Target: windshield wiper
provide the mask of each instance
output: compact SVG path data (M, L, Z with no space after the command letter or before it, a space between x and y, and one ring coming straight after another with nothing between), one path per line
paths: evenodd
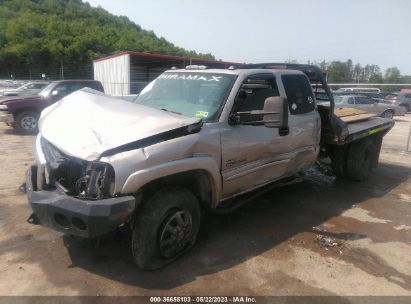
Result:
M170 112L178 115L182 115L182 113L170 110L163 108L160 109L163 111Z

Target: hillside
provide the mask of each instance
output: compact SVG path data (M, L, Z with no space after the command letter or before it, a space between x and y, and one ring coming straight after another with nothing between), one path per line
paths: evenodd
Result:
M211 54L201 54L178 47L165 39L157 37L154 32L145 30L127 18L115 16L103 9L91 7L88 3L80 0L0 0L0 77L7 78L12 74L17 78L25 75L36 78L41 71L48 70L50 74L58 71L63 65L66 73L72 70L82 70L85 66L89 67L92 59L119 51L128 50L214 59Z

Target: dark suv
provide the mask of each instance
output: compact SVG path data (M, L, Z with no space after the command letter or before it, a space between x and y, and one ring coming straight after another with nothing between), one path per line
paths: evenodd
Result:
M5 97L0 98L0 122L3 122L10 126L14 127L18 131L27 134L35 134L38 130L38 119L42 110L48 106L77 90L87 87L103 92L104 90L101 82L93 80L62 80L52 82L35 96Z

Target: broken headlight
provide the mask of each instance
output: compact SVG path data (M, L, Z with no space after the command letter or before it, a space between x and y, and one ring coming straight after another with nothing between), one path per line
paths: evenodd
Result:
M75 182L74 187L74 191L75 195L82 198L93 199L100 199L110 197L112 197L114 193L115 177L114 171L113 167L109 164L101 162L88 162L84 172L85 174Z
M47 162L46 167L48 174L48 185L58 187L68 194L81 198L92 199L100 199L114 196L114 191L115 175L113 167L107 163L96 161L86 161L67 155L47 141L42 138L41 141L43 151Z

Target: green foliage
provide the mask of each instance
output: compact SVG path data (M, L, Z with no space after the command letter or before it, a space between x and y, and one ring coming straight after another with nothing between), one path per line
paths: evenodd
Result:
M348 65L347 64L340 61L335 61L328 65L328 81L333 83L338 82L346 82L351 80L351 72Z
M411 83L411 76L402 76L398 68L396 67L387 68L383 76L379 65L369 64L362 66L358 63L354 65L350 58L347 62L335 61L329 63L325 61L318 63L309 63L318 65L323 70L327 71L327 78L329 83L372 83L376 84L391 83Z
M124 16L118 17L111 14L101 8L94 8L80 0L0 0L0 70L24 68L35 66L58 66L62 63L71 66L79 66L89 62L93 59L117 52L127 50L176 55L210 59L215 59L211 54L203 54L181 48L162 38L157 37L154 32L144 30Z
M385 82L388 83L400 83L401 81L401 74L398 68L396 67L390 67L392 68L388 68L385 72Z

